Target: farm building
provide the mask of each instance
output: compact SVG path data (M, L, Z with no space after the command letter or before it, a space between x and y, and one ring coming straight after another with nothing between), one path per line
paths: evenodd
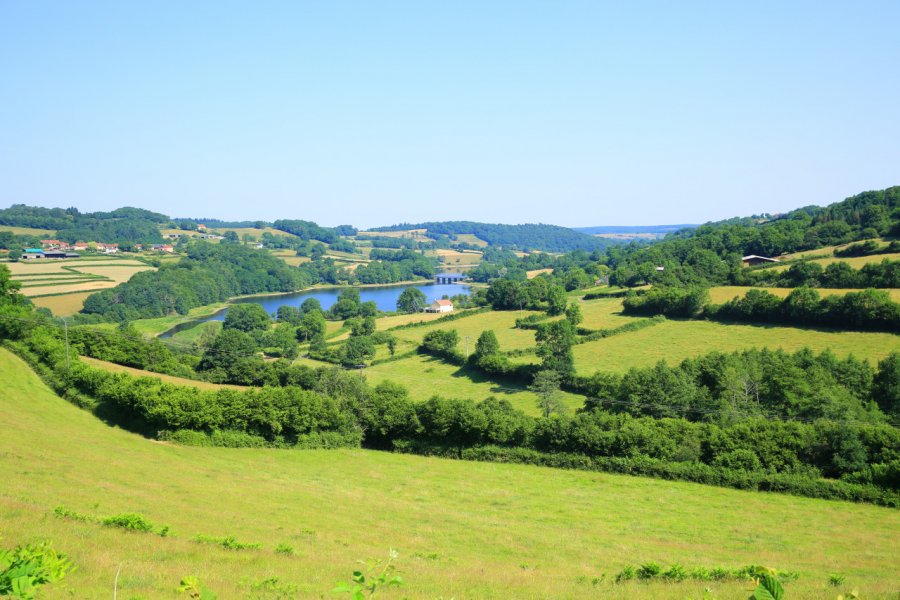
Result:
M461 283L466 280L466 275L459 273L441 273L435 275L435 284L454 284Z
M62 259L79 258L81 254L61 251L44 251L44 257L48 259Z
M777 259L755 255L749 255L742 257L742 262L744 266L753 266L761 264L776 263L781 262Z
M424 312L431 313L448 313L453 311L453 303L449 300L443 299L439 299L432 302L429 306L424 309Z
M155 244L152 246L152 250L161 252L172 253L174 252L174 247L169 244Z
M21 256L21 260L27 260L42 259L45 255L43 249L32 248L28 248L24 250Z

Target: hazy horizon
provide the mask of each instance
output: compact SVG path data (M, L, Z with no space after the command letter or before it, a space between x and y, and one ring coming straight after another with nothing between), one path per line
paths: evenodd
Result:
M594 2L418 4L206 3L145 5L88 1L84 3L5 3L0 6L0 94L0 205L76 206L87 212L133 205L171 215L240 220L307 219L326 225L349 223L364 228L407 222L462 220L496 223L549 223L571 227L697 223L836 202L859 192L897 184L900 174L899 45L894 40L900 5L895 2L722 5L718 3L606 5Z

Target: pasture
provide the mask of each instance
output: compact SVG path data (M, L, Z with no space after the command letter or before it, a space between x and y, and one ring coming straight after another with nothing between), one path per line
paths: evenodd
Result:
M782 298L786 297L793 291L792 288L762 288L731 286L714 287L709 289L710 301L715 304L720 304L730 300L736 297L742 297L746 294L748 290L757 289L766 291ZM836 295L837 296L842 296L850 292L857 292L862 290L854 289L816 288L821 297ZM886 289L893 301L900 302L900 289Z
M817 353L829 349L841 357L852 354L857 358L870 360L873 364L893 351L900 351L900 335L885 333L821 330L769 325L728 324L699 320L670 320L658 325L575 346L574 351L576 368L580 374L589 375L598 370L623 372L632 367L651 366L661 360L676 364L685 359L714 351L729 352L752 348L780 348L792 352L807 346ZM537 360L533 355L523 360Z
M388 380L401 384L409 390L411 399L416 402L423 402L436 395L452 398L470 399L477 402L492 396L509 401L512 406L528 414L538 415L539 411L536 406L537 396L521 385L507 382L499 382L488 378L479 372L461 368L426 355L417 355L410 357L375 365L364 369L364 375L369 383L374 386L383 381ZM561 392L561 398L570 413L584 404L584 398L575 394Z
M887 253L874 255L854 257L844 257L826 256L809 260L809 262L817 263L824 268L833 263L840 262L846 263L854 269L862 268L865 264L879 263L886 259L893 261L900 260L900 253ZM768 268L777 271L783 271L793 266L789 263Z
M275 578L287 597L329 598L336 583L346 581L361 559L384 559L393 547L404 587L384 593L384 598L700 598L707 587L714 598L747 598L750 582L614 583L615 574L626 565L653 561L695 567L736 567L754 563L799 573L799 580L786 584L787 598L831 598L855 588L863 598L896 598L900 559L895 546L900 533L900 511L874 506L709 487L696 484L527 466L467 462L357 450L314 451L183 447L157 443L105 424L52 394L18 358L0 349L0 414L5 434L0 437L0 464L8 484L0 487L0 534L4 548L49 539L78 566L66 579L42 589L41 598L110 598L117 572L120 598L184 598L175 589L183 576L196 575L221 598L278 597L260 590L261 582ZM106 516L132 512L171 529L167 538L53 516L57 505L81 513ZM195 535L226 536L263 545L260 549L231 550L194 541ZM830 587L827 578L836 572L847 578L840 588ZM292 554L274 552L279 543L291 546Z
M534 330L515 329L515 320L538 312L526 311L499 311L482 313L445 323L400 330L393 332L398 339L416 344L420 343L425 334L436 329L456 329L460 337L460 342L458 348L460 352L465 352L465 337L469 337L469 352L474 352L476 340L484 330L493 329L503 351L526 348L534 346Z

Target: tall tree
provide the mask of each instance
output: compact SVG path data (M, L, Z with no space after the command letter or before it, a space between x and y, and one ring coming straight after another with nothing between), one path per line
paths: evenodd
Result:
M410 287L405 289L398 298L397 303L397 310L404 313L412 313L419 312L425 305L427 300L425 294L417 288Z

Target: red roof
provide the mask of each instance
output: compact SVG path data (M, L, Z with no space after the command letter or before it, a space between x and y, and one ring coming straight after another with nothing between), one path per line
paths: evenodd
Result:
M436 304L440 306L452 306L452 302L449 300L443 299L439 299L435 301Z

